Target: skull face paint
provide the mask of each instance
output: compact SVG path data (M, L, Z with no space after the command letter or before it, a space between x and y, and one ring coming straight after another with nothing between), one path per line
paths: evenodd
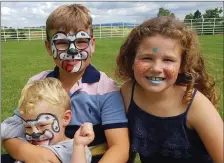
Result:
M51 43L52 50L53 56L56 60L57 56L60 60L62 60L61 66L65 71L70 72L79 72L82 66L82 62L87 59L89 54L88 53L85 49L89 46L91 39L87 32L81 31L75 34L71 34L59 31L52 36Z
M145 72L149 70L150 66L148 63L140 60L136 60L134 64L136 72L141 73L139 74L144 74Z
M54 137L55 133L58 133L60 130L59 122L56 116L52 114L48 113L42 113L41 115L40 113L36 119L26 120L27 121L23 120L23 122L25 127L26 133L25 131L25 136L27 140L28 141L32 144L37 145L50 145L52 140Z

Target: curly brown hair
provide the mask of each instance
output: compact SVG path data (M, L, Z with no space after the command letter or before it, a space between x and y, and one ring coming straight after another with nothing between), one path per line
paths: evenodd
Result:
M187 88L185 94L183 98L183 103L188 104L192 97L193 89L196 88L201 92L216 106L218 99L217 92L215 86L215 82L213 77L209 76L205 69L204 60L201 54L199 41L197 35L181 21L174 17L168 16L163 16L159 17L153 18L144 22L132 30L123 44L120 49L119 55L117 57L117 67L115 73L117 78L124 82L131 79L134 80L134 74L132 68L134 61L137 49L141 41L146 37L154 36L157 34L170 38L180 40L181 45L182 53L181 69L183 73L179 75L176 84L181 85L185 85Z

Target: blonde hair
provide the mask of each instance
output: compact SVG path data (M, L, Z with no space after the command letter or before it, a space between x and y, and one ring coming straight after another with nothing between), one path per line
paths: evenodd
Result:
M41 101L43 101L52 105L56 107L60 113L62 113L66 110L71 109L71 103L70 98L68 94L62 86L61 82L57 79L53 78L46 78L44 79L43 79L32 81L26 85L23 89L21 93L21 96L18 105L19 111L21 115L31 115L34 110L35 109L37 104Z
M70 5L64 5L60 6L50 14L46 21L46 33L48 41L49 39L49 31L54 29L58 30L62 28L65 32L69 32L72 28L75 31L77 31L80 27L85 29L86 30L90 29L90 33L91 37L93 33L92 24L92 17L90 13L90 10L84 6L80 4L74 4Z

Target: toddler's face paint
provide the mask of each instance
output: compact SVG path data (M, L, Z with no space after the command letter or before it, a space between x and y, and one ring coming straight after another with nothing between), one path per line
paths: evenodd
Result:
M135 63L135 69L138 73L143 74L147 71L148 71L150 67L148 63L138 60L136 60Z
M171 66L165 65L164 67L164 71L166 75L167 78L170 79L171 79L177 76L178 75L178 71L177 67L173 66Z
M52 114L48 113L41 113L43 114L39 114L36 119L24 120L25 132L25 136L27 140L28 141L33 144L36 145L50 145L52 140L55 136L55 134L59 132L60 130L59 122L56 116Z

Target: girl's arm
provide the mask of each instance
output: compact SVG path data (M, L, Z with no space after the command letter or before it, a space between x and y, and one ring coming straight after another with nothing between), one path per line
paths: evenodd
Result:
M189 111L187 119L187 123L188 121L190 126L196 130L204 144L207 150L214 162L215 163L223 163L223 121L218 112L212 104L203 94L198 91L192 104L192 108Z

